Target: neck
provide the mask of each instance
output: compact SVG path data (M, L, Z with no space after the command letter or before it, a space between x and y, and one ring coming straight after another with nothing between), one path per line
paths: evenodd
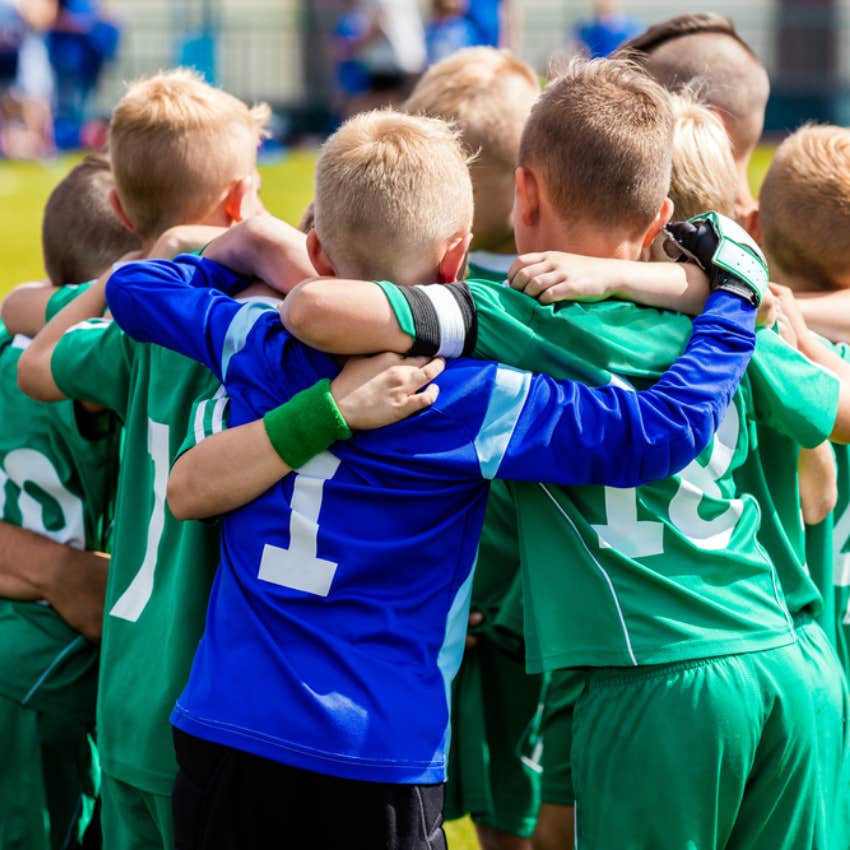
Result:
M565 221L549 217L548 226L539 228L532 245L520 247L520 253L554 250L600 258L636 260L640 258L642 249L642 240L627 232L604 228L595 222L583 221Z

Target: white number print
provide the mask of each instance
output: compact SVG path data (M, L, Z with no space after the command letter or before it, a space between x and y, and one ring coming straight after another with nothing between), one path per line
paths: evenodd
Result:
M153 503L148 529L145 554L140 568L133 580L109 612L112 616L132 622L137 621L152 595L159 543L163 532L165 519L165 501L170 459L169 452L169 426L148 419L148 449L154 468Z
M291 501L290 540L289 549L266 544L263 551L258 578L270 583L323 597L328 596L338 564L319 558L317 552L319 527L318 522L322 506L325 483L333 478L340 464L340 460L329 452L324 452L307 463L296 473Z
M729 470L740 433L740 419L734 404L729 407L712 442L710 457L705 467L696 459L679 473L680 485L669 506L669 517L673 526L694 545L701 549L711 551L721 550L727 547L743 511L743 500L731 500L724 512L708 521L699 515L699 506L704 498L722 498L722 493L717 483ZM593 525L602 548L614 548L627 557L638 558L663 554L663 523L656 521L640 521L637 517L637 490L605 487L606 525Z
M65 489L56 470L48 458L39 452L31 449L16 449L7 454L0 469L0 517L5 516L8 486L9 481L15 486L14 493L23 527L57 542L81 549L85 546L84 505L79 498ZM52 530L47 527L45 516L45 505L25 490L26 484L31 484L54 501L60 509L63 517L61 526Z

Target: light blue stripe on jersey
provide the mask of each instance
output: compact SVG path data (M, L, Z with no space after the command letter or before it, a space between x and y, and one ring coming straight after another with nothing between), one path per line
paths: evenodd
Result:
M502 366L498 366L493 387L484 421L474 444L483 477L487 479L495 478L505 454L528 395L532 376L528 373Z
M221 362L222 378L226 378L230 361L232 357L244 348L249 334L262 314L273 308L266 302L254 301L246 303L235 315L228 328L224 342Z
M437 664L443 678L446 696L447 712L450 713L451 699L451 684L460 666L465 648L473 581L478 554L466 579L457 591L448 614L444 639L437 658ZM451 725L448 723L444 740L445 752L449 750Z

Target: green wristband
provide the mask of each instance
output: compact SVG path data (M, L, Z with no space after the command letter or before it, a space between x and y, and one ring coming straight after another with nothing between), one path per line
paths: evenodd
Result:
M284 404L265 414L263 418L266 432L275 450L284 462L294 469L299 468L338 441L350 438L352 433L339 410L331 393L329 379L323 379L295 396Z

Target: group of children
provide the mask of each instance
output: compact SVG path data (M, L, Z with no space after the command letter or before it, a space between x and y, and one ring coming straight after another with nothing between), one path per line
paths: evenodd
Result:
M0 848L60 848L90 840L96 795L104 848L446 848L442 819L471 814L484 850L578 848L850 848L849 658L845 642L850 592L850 353L842 229L850 196L850 130L805 126L780 146L757 204L745 178L761 130L769 86L763 67L725 18L691 14L652 28L612 59L573 62L541 89L533 69L493 48L464 49L430 68L401 110L355 115L322 146L313 202L300 231L264 213L255 156L269 116L179 70L132 84L112 115L109 156L88 158L59 184L44 212L44 259L51 283L18 288L3 302L0 344L0 710L11 748L0 774Z

